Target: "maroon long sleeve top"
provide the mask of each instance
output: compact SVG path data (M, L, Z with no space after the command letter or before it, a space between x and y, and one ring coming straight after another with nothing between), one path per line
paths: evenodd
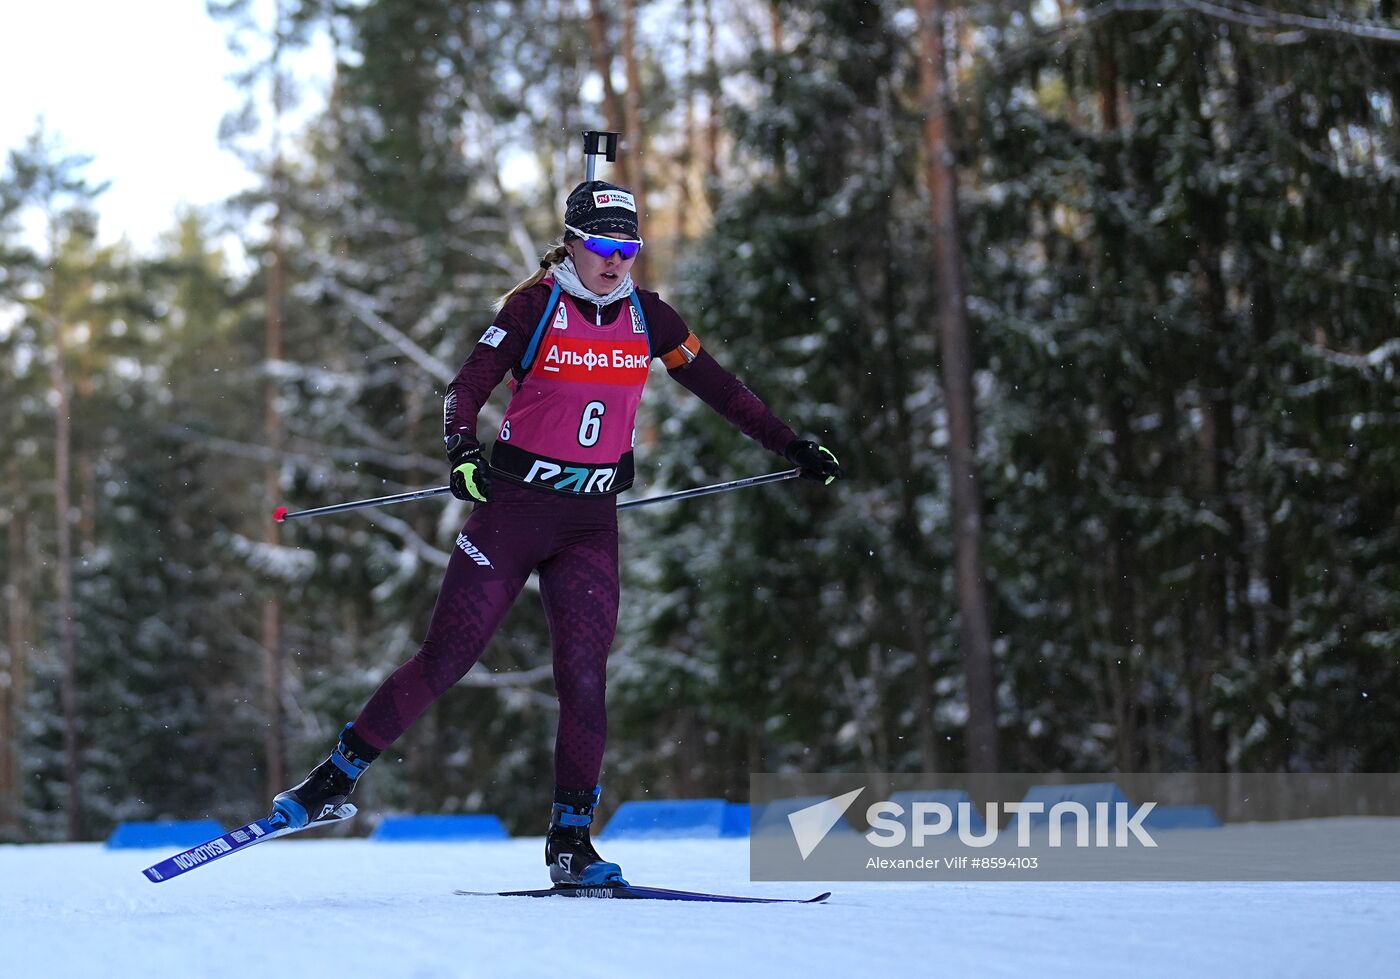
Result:
M518 381L525 376L519 365L532 336L545 312L552 288L542 282L512 298L498 314L492 327L506 332L496 345L478 342L449 385L444 404L445 436L457 434L478 442L476 427L479 410L508 372ZM791 429L773 414L751 390L702 348L693 360L669 370L668 374L745 434L779 456L797 438ZM655 292L637 289L650 334L652 354L658 358L684 344L690 330L680 315ZM599 310L590 303L573 299L600 322L610 322L627 300L620 300Z

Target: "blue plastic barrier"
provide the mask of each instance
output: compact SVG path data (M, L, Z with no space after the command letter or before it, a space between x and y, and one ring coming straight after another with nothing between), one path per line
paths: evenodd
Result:
M155 848L182 849L191 847L223 835L224 829L218 821L211 819L204 820L132 822L120 822L107 839L106 846L112 849L151 849Z
M636 800L622 803L605 826L604 833L609 839L622 839L718 838L723 837L728 803L717 799L690 799L686 800Z
M393 816L386 817L369 838L376 842L445 842L482 841L508 839L510 835L499 818L491 814L430 814Z
M755 835L774 833L785 833L790 835L792 831L788 816L796 812L829 800L829 796L813 795L771 801L765 804L759 804L753 807L751 833ZM843 816L831 828L830 833L855 833L854 829Z
M949 808L952 817L947 833L956 834L960 825L959 803L967 803L969 807L968 832L980 837L986 828L983 817L967 792L959 790L922 790L920 791L904 791L893 793L888 800L904 807L904 814L895 820L900 823L908 830L912 828L914 803L942 803Z
M1148 812L1142 822L1143 827L1150 831L1177 829L1200 829L1220 827L1224 824L1210 805L1190 805L1157 806Z
M750 832L751 813L749 803L728 803L726 807L721 833L723 838L747 837Z

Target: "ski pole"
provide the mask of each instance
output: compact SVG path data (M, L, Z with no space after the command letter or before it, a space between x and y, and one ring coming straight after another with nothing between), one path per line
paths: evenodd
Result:
M616 509L621 510L687 499L795 478L800 475L801 469L792 469L679 491L667 494L619 503ZM411 492L291 512L283 505L274 511L273 518L277 522L325 515L363 508L383 506L451 493L450 486L440 486Z
M289 512L287 507L281 506L274 511L273 519L280 523L287 520L326 515L356 509L381 506L447 494L451 492L450 486L441 486L411 492L352 502L331 505L295 512Z
M798 477L801 473L801 469L792 469L715 484L667 494L619 503L616 509L621 510L686 499L758 485L786 480Z

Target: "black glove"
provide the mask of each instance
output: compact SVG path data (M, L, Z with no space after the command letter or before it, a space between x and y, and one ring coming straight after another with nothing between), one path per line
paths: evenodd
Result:
M454 497L465 502L485 503L491 500L491 483L488 464L484 458L481 448L476 442L457 433L446 439L447 454L451 468L449 478L451 491Z
M844 478L844 473L835 455L828 449L811 440L794 440L785 450L784 455L789 461L802 470L801 478L813 481L820 481L829 486L835 479Z

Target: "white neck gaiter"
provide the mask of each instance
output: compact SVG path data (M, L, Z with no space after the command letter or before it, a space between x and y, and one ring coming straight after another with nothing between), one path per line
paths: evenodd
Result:
M606 295L596 293L588 289L581 281L571 258L567 258L561 263L554 266L551 273L563 291L576 298L593 303L599 307L599 315L601 315L601 308L631 295L635 287L630 272L616 288Z

